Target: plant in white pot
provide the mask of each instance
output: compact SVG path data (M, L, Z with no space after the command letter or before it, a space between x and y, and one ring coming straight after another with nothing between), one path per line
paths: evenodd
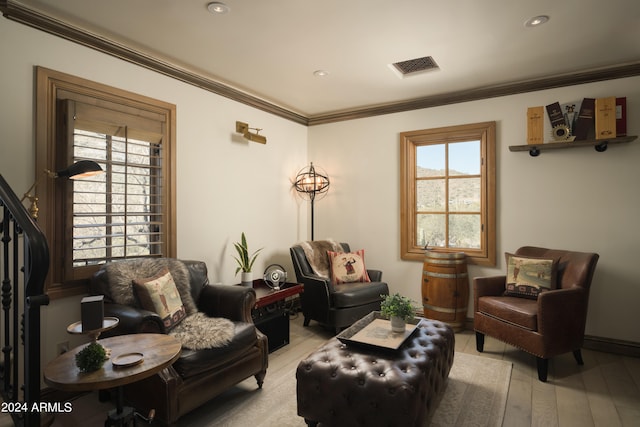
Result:
M258 254L263 248L258 249L251 254L249 252L248 246L245 234L246 233L242 232L240 242L235 242L234 245L238 255L234 257L238 264L235 274L242 271L241 280L241 284L247 286L252 286L253 281L251 271L253 265L256 259Z
M391 295L381 295L382 299L381 306L381 314L387 318L389 318L391 323L391 328L393 332L404 332L406 327L406 322L414 317L415 311L411 299L405 297L398 293Z

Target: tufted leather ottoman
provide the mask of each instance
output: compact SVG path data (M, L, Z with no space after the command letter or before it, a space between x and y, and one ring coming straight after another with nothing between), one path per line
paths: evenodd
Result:
M455 337L451 327L440 321L421 319L417 329L397 351L370 350L347 346L334 337L299 363L296 374L298 415L304 417L308 426L322 425L335 427L342 426L421 426L432 412L444 387L453 362Z

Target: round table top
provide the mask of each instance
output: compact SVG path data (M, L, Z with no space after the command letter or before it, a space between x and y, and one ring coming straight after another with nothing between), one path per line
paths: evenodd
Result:
M153 375L172 364L180 356L181 346L180 341L171 336L162 334L133 334L112 337L98 340L105 348L111 351L110 359L105 362L102 368L94 372L82 373L76 365L74 356L86 346L79 346L59 356L48 364L44 370L44 380L46 384L57 389L67 391L86 391L112 388L135 382ZM143 362L121 367L113 365L114 359L126 359L131 353L141 353Z

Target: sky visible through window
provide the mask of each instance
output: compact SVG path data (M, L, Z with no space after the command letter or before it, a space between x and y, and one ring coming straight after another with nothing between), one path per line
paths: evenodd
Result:
M480 141L455 142L449 144L449 155L450 169L465 174L469 174L476 175L480 174ZM434 145L427 145L418 147L416 151L416 158L417 166L428 169L441 170L445 170L445 144L438 144Z

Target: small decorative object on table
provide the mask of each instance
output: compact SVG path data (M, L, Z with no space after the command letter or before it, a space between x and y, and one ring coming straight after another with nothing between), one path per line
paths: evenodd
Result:
M250 255L246 238L245 233L242 232L240 242L235 242L234 246L239 256L234 256L234 258L238 264L235 274L242 271L241 280L242 285L248 286L252 286L253 281L251 277L251 269L256 259L258 254L263 248L261 248L255 251Z
M391 295L381 295L382 300L381 307L381 311L382 315L389 318L391 322L391 328L393 332L404 332L405 330L407 320L414 318L415 311L411 299L405 297L398 293Z
M82 373L94 372L100 369L108 358L104 347L95 341L90 343L78 353L75 355L76 364Z
M263 277L264 282L273 290L278 291L281 287L286 281L287 277L287 273L282 265L276 264L270 264L265 270Z
M76 364L81 372L92 372L100 369L105 361L109 359L111 353L110 349L104 348L97 340L102 332L115 328L119 324L119 319L115 317L103 317L103 328L87 330L83 327L82 321L75 322L67 327L67 332L71 334L81 334L86 335L90 338L91 342L76 355Z

